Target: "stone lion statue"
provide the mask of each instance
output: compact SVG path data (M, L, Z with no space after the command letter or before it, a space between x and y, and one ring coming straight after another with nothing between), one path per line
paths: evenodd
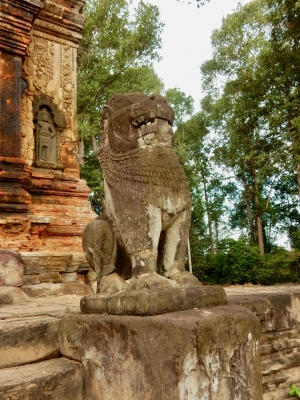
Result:
M130 279L129 289L149 288L181 284L199 284L198 279L185 270L186 254L191 215L191 197L187 180L181 165L172 147L174 136L172 129L174 118L174 112L163 97L158 94L148 96L142 93L118 94L112 97L102 111L101 136L99 159L104 176L105 194L104 213L86 226L83 237L83 247L86 258L96 272L98 280L98 291L104 294L109 294L128 287L125 279Z

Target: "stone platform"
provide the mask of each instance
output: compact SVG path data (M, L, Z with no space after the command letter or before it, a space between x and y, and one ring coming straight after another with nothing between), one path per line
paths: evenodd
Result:
M181 378L182 397L172 397L176 399L203 399L197 395L197 385L192 384L208 367L205 356L195 358L194 343L197 351L202 350L210 355L212 366L216 365L217 359L209 349L218 349L219 354L224 354L228 338L234 341L237 327L230 320L237 322L237 315L243 318L251 312L257 316L260 321L262 335L260 340L261 368L263 376L263 400L280 400L297 399L297 397L288 397L289 385L300 383L300 284L267 287L249 285L224 287L228 297L229 307L225 307L228 311L235 309L238 313L220 313L223 307L211 308L173 313L150 317L124 317L104 315L81 315L80 310L80 300L83 295L52 295L41 298L30 298L18 288L11 288L2 293L2 300L8 299L11 304L0 303L0 399L4 400L14 393L15 398L36 400L44 399L47 394L49 400L64 400L69 398L60 394L67 376L68 385L79 389L70 397L74 400L90 400L80 389L87 376L83 372L96 367L105 374L96 376L105 383L110 380L114 364L119 372L122 365L127 368L133 360L138 364L141 378L135 380L136 390L147 381L149 373L152 378L155 373L149 365L149 352L153 349L165 377L164 386L176 388L175 370ZM93 345L91 339L97 334L105 346L112 359L99 357L89 366L90 360L98 344ZM174 353L179 353L179 349L190 350L186 358L182 356L170 357L173 343ZM79 337L85 331L89 339L83 339L82 353L79 352ZM130 359L128 355L135 342L137 350ZM166 324L170 324L168 334L163 337L163 330ZM73 335L66 321L74 321ZM204 344L205 336L212 345L205 350ZM210 394L202 398L216 400L220 398ZM213 326L216 331L209 329L209 320L214 320ZM178 338L184 330L185 336L182 343ZM226 350L233 359L238 354ZM47 364L56 377L48 374ZM10 376L9 387L5 384L7 376ZM137 373L133 370L129 370L129 377ZM196 394L192 391L188 392L187 388L194 388ZM228 366L222 357L218 357L224 364ZM217 333L224 342L217 340ZM143 350L142 337L146 346ZM107 340L109 333L113 340ZM177 326L174 318L179 318ZM164 345L167 350L164 357ZM160 399L154 395L151 399ZM224 324L231 328L226 330ZM147 331L147 323L151 327ZM80 326L80 320L85 323ZM214 317L213 310L217 311ZM143 336L139 337L139 331Z
M147 317L102 315L76 315L63 317L61 324L61 351L64 356L82 362L85 377L84 390L84 399L105 400L125 399L140 400L170 400L215 399L230 400L239 398L245 400L258 400L262 399L258 344L260 333L259 321L254 315L243 307L233 306L225 306L178 312Z

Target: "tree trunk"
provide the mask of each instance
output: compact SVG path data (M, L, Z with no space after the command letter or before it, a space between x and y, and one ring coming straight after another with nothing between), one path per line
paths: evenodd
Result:
M215 241L216 249L220 248L219 247L219 225L217 219L215 222Z
M300 204L300 164L297 164L297 168L296 170L297 176L298 192L298 200Z
M84 143L82 138L79 138L78 144L79 160L79 165L83 166L84 164Z
M94 154L97 154L98 152L98 148L95 135L92 134L91 138L92 140L92 146Z
M251 241L254 243L256 243L255 227L253 223L253 219L251 209L249 198L248 199L246 195L244 195L244 200L246 207L248 220L249 220L250 233ZM246 194L246 189L245 192Z
M260 251L260 255L264 255L264 243L261 218L261 213L259 209L260 204L258 187L257 179L255 170L253 170L253 172L255 184L254 189L255 187L254 199L256 210L256 226L258 242L259 247Z
M211 218L209 206L208 194L207 192L206 181L202 170L201 172L204 190L205 202L205 206L206 210L207 218L209 233L210 249L210 253L213 254L214 254L214 245L213 234Z

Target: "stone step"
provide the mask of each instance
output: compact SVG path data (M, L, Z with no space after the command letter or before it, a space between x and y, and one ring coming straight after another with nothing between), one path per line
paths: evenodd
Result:
M48 358L58 357L59 353L59 345L58 332L60 319L52 316L41 315L39 316L12 318L0 321L0 368L6 368L34 362Z
M80 363L63 358L57 358L32 364L28 364L17 367L8 368L0 370L0 400L15 400L19 399L42 400L82 400L82 367Z

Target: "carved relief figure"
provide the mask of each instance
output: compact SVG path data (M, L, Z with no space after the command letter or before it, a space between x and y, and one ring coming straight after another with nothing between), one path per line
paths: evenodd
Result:
M102 114L101 140L99 154L99 160L105 177L105 212L86 227L83 237L83 245L86 258L97 272L100 292L105 294L126 288L125 282L120 280L119 275L128 278L127 271L123 267L131 263L131 271L131 288L152 287L157 284L163 286L176 283L199 283L196 277L185 270L186 253L191 214L191 198L186 177L177 157L172 148L173 140L172 124L174 119L173 110L162 96L156 94L149 97L142 93L115 95L104 108ZM160 276L156 273L161 263L164 277ZM122 256L118 256L121 250Z
M56 130L53 122L53 118L51 114L46 107L42 107L39 111L38 115L37 128L37 160L40 161L52 162L56 162Z

